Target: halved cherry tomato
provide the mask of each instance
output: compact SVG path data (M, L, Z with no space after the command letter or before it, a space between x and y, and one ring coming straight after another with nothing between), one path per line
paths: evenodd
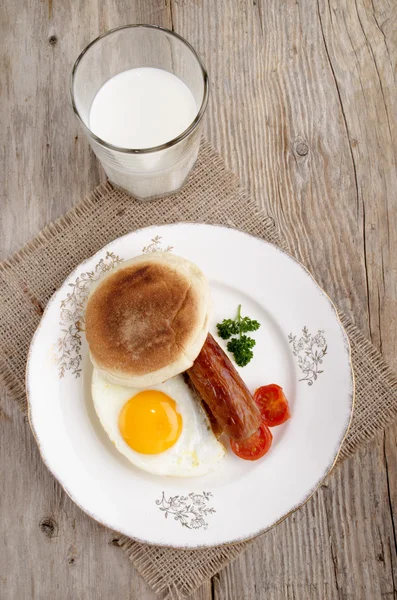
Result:
M238 442L234 440L230 440L230 445L233 452L239 457L245 460L253 461L262 457L267 453L271 446L273 437L269 429L265 423L262 423L257 431L247 439Z
M263 421L267 426L272 427L282 424L290 418L290 414L288 402L281 387L275 384L270 384L257 389L254 395L254 398L261 412Z

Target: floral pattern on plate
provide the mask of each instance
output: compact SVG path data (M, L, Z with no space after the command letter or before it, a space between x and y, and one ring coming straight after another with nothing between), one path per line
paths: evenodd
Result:
M182 526L191 529L208 528L208 524L204 518L217 511L208 505L212 494L209 492L204 492L201 494L191 493L186 496L170 496L167 500L163 491L161 500L156 500L156 504L164 513L166 519L169 515L173 516L175 521L179 521Z
M105 256L95 265L94 270L82 273L76 278L74 282L69 284L70 290L60 304L60 327L62 336L58 338L57 343L59 375L62 379L69 370L75 377L79 377L81 373L81 346L82 342L81 333L84 329L84 316L85 304L89 294L92 283L100 278L105 272L110 270L124 260L113 253L108 251Z
M324 330L320 330L314 335L311 334L306 326L302 330L302 335L299 337L291 333L288 337L289 343L292 344L292 352L298 359L298 365L304 376L298 381L306 381L310 387L324 371L318 367L323 364L323 359L327 352L327 344L324 335Z
M150 244L147 245L142 248L142 253L147 254L145 253L156 252L168 252L172 251L174 247L169 245L163 248L161 247L161 243L162 237L157 235L155 237L150 240Z

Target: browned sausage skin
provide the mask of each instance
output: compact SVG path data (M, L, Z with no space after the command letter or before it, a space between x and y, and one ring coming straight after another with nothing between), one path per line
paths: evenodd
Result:
M212 336L208 334L205 344L193 365L187 372L198 394L208 406L223 431L232 439L239 441L247 438L255 432L261 424L260 412L251 394L226 354Z
M212 431L217 439L219 439L223 432L221 427L206 403L204 402L202 398L198 393L193 384L187 372L184 372L183 375L185 383L187 384L194 394L196 400L205 412L208 418Z

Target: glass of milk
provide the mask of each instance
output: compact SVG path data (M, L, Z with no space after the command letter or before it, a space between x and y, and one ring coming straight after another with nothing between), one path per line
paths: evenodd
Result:
M99 159L109 179L114 185L122 188L140 200L149 200L175 192L183 186L197 158L204 114L207 106L209 91L208 75L198 55L189 43L177 34L160 27L148 25L128 25L111 30L90 43L80 55L73 68L71 83L71 94L72 106L93 150Z

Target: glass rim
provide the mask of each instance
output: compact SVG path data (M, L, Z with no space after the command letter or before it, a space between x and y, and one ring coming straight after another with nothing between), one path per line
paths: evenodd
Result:
M127 154L145 154L157 152L174 146L187 137L196 129L204 114L208 103L209 93L209 80L207 71L201 59L191 44L179 34L164 27L147 24L127 24L111 29L91 41L81 52L75 62L72 71L70 81L70 97L73 110L78 120L88 135L101 145L111 150ZM158 30L166 33L176 38L180 41L191 51L197 62L201 70L204 86L203 98L199 109L194 119L186 129L173 139L160 145L141 149L125 148L113 145L93 133L83 120L76 106L74 95L74 87L75 79L78 67L81 61L90 48L102 39L119 31L133 28L140 28Z

